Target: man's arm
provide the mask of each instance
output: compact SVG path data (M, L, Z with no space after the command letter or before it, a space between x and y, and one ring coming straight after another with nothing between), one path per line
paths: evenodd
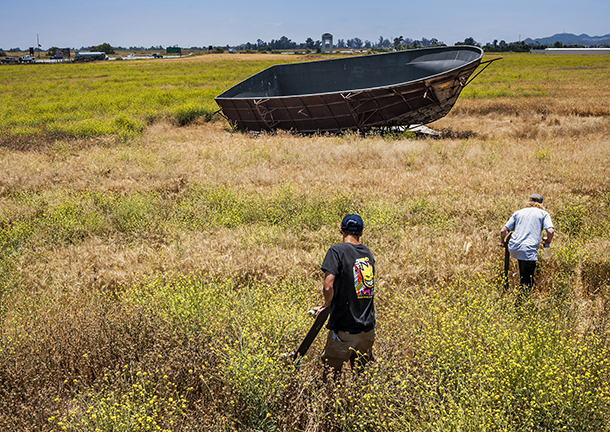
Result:
M335 275L329 272L330 271L325 271L325 277L323 283L323 290L324 304L321 306L319 306L312 309L318 313L323 309L330 307L332 300L334 296L334 291L333 284L334 286Z
M508 232L508 228L505 226L503 226L500 232L501 240L502 244L504 244L505 240L505 238Z
M544 240L543 243L545 245L550 245L554 235L554 229L551 227L546 230L547 235Z

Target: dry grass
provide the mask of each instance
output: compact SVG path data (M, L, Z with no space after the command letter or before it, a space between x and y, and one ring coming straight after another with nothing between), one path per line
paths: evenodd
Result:
M67 193L93 191L123 195L157 192L179 197L198 184L221 185L248 195L270 196L287 184L296 196L348 196L361 207L369 201L408 206L425 196L428 207L439 211L446 220L437 230L428 228L400 229L400 244L386 244L385 234L379 232L383 274L391 280L417 281L419 273L430 272L443 279L463 270L473 274L488 265L489 253L498 256L496 230L531 191L538 191L546 197L550 211L572 197L606 192L610 147L607 117L548 116L544 121L537 115L502 116L496 113L483 116L453 114L431 126L444 130L473 132L470 139L386 140L355 135L301 137L282 132L258 137L229 133L222 122L205 123L184 128L163 124L152 125L141 139L127 144L100 139L56 142L50 149L20 152L4 150L0 162L0 189L3 195L35 193L55 199ZM303 267L306 275L314 274L332 233L295 240L293 232L270 232L274 245L251 246L260 232L245 228L174 234L172 238L150 239L126 243L94 237L75 245L58 245L52 254L35 259L26 250L19 268L25 278L57 278L60 285L119 284L135 273L148 273L159 269L183 272L197 270L201 265L198 257L215 257L207 262L211 271L220 272L230 269L279 276ZM414 256L434 257L434 270L408 264ZM556 245L568 240L559 233ZM264 261L249 258L263 255ZM306 243L314 241L313 251ZM463 248L470 243L467 255Z
M198 122L182 128L162 121L147 127L142 137L125 141L109 137L83 139L14 138L0 149L0 229L2 233L0 379L0 427L9 430L114 430L109 416L104 424L94 422L114 402L114 416L127 420L149 416L161 430L194 430L447 430L460 418L480 429L541 428L545 430L597 430L608 417L607 364L601 361L608 322L610 192L607 179L610 167L610 91L590 82L548 97L461 99L449 116L429 126L445 132L442 138L406 139L345 135L297 136L285 132L257 135L231 133L223 122ZM321 386L316 355L310 356L300 370L286 369L274 356L296 342L308 324L300 313L320 300L319 265L328 246L339 239L335 225L343 211L361 211L367 224L365 240L378 259L379 361L360 383L346 376L344 389ZM516 319L501 291L499 228L533 191L543 194L557 228L552 261L540 263L531 328ZM499 384L507 375L556 404L569 379L560 370L538 379L519 381L496 360L529 367L527 361L509 355L538 346L522 358L543 358L544 367L560 362L578 378L591 371L592 392L578 396L598 409L595 415L582 412L578 397L568 410L577 424L557 412L536 407L528 393ZM442 386L465 386L446 396ZM503 392L507 404L499 405L494 395ZM470 392L470 401L460 401L461 390ZM194 57L195 62L223 56ZM154 413L166 409L166 420Z

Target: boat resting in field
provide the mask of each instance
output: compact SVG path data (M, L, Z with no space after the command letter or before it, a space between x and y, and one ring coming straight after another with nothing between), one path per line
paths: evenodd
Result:
M291 130L302 133L331 132L346 130L365 131L374 128L426 124L442 118L450 111L472 74L482 62L483 49L473 46L450 46L400 51L387 53L339 58L308 62L274 65L233 86L215 98L224 115L238 131L271 131L277 129Z

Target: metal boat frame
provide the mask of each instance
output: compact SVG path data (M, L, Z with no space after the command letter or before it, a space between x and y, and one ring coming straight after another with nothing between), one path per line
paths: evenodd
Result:
M276 129L293 130L301 133L332 132L347 130L356 130L364 132L372 128L426 124L442 118L450 111L463 88L479 74L469 79L480 64L486 64L484 70L493 60L482 62L483 49L472 46L448 46L307 62L274 65L233 86L215 98L223 114L238 131L271 131Z

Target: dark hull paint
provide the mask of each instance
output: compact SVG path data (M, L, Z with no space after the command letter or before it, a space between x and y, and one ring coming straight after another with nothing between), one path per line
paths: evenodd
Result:
M224 92L215 99L228 119L238 130L269 131L276 129L292 130L304 133L350 130L365 130L376 127L403 126L430 123L443 117L451 110L468 79L481 62L483 52L479 47L457 46L424 49L302 63L275 65L245 80Z

